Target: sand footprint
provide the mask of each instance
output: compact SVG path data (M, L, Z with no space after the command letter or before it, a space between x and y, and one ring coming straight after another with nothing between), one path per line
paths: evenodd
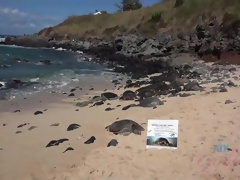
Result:
M205 142L206 138L207 137L203 136L199 138L201 139L200 140L204 142Z

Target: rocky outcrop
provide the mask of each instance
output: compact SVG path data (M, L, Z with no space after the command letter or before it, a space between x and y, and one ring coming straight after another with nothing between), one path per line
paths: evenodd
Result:
M219 59L224 58L226 53L235 53L234 56L236 59L240 58L238 53L240 52L240 20L230 23L226 14L222 21L220 22L214 17L210 17L209 20L205 20L202 24L197 25L193 31L188 33L184 32L159 34L154 37L149 37L137 34L132 34L120 35L116 37L107 37L103 38L97 37L93 37L82 40L80 40L65 38L61 40L57 40L52 37L41 37L36 35L30 36L25 36L17 38L11 38L6 40L6 44L14 44L23 46L40 47L50 47L67 49L68 50L81 51L94 56L94 60L100 62L107 61L114 67L116 71L122 72L124 71L129 72L133 72L137 69L145 74L155 73L159 67L164 65L162 63L167 62L173 58L179 53L195 53L204 59ZM120 66L115 66L117 65L125 66L127 63L128 69L123 70ZM142 66L148 65L147 69Z
M6 38L5 44L10 45L15 45L27 47L50 47L49 40L48 38L40 38L34 35L30 35L32 36L23 36L15 38Z

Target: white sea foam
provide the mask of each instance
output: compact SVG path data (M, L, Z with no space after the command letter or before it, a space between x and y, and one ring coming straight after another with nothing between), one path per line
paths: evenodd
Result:
M75 82L79 82L79 79L75 78L72 78L72 81Z
M38 82L40 78L38 77L36 78L34 78L30 79L30 82Z
M83 51L76 51L76 53L81 54L83 54Z
M60 48L55 49L55 50L60 51L66 51L66 49L60 47Z
M1 83L2 87L0 87L0 89L3 88L5 88L6 82L0 81L0 85Z

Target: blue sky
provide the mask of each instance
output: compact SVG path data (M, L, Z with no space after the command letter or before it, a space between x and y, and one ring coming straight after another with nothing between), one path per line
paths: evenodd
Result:
M122 0L0 0L0 34L16 34L14 35L31 34L37 32L45 27L53 26L61 22L69 16L74 15L79 15L92 13L96 10L105 10L111 13L116 11L115 4L120 2ZM156 3L161 0L140 0L144 6L149 6Z

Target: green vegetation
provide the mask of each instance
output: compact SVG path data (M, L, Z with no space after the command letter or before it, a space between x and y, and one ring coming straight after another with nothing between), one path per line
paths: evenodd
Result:
M122 0L121 3L122 4L118 4L116 5L119 11L125 11L136 10L142 8L142 4L141 3L139 0Z
M240 5L239 0L184 0L184 2L179 8L175 8L176 0L165 0L161 3L159 3L150 7L146 7L135 10L119 12L114 14L91 15L75 16L70 17L60 24L54 27L42 30L39 34L41 36L47 36L59 38L64 37L66 33L71 38L80 38L92 36L115 36L119 34L137 32L149 35L154 35L160 32L173 31L171 32L188 31L194 29L197 24L203 23L204 19L212 16L216 16L217 20L221 20L225 17L226 24L231 19L231 23L240 20Z
M162 13L160 12L156 12L152 14L151 22L152 21L153 22L159 22L162 18Z
M182 6L184 2L184 0L176 0L175 7L176 8Z

